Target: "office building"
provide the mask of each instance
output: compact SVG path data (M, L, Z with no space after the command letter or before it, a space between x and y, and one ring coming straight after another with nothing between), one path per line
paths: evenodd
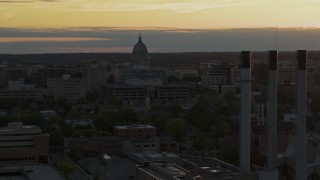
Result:
M29 126L25 126L21 123L16 122L14 123L9 123L7 128L0 128L0 163L3 164L29 163L48 163L49 149L49 135L40 133L42 132L38 127L33 125Z
M60 97L65 98L68 102L73 103L77 102L80 99L85 97L86 95L85 82L83 79L77 78L71 78L70 75L64 75L63 78L52 78L48 79L48 95L53 97L56 99Z

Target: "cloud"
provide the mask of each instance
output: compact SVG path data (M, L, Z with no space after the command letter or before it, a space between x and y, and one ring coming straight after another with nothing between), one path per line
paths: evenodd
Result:
M0 53L38 53L61 52L126 52L130 53L134 45L138 40L138 35L141 31L143 41L147 46L150 52L205 52L236 51L248 50L257 51L266 51L275 48L276 40L274 28L244 29L221 29L212 30L190 29L168 28L147 28L143 29L121 28L107 28L103 27L93 28L85 27L83 28L61 29L26 29L0 28ZM316 50L320 50L320 29L311 28L307 29L298 29L278 28L278 45L279 51L287 51L301 49Z
M22 1L14 0L0 0L0 3L31 4L20 8L47 8L56 10L71 11L140 11L163 10L169 10L180 13L184 13L198 11L207 9L218 8L222 8L238 6L244 6L259 3L264 0L174 0L176 1L168 0L111 0L105 1L107 0L67 0L63 1L59 0L26 0Z
M60 0L0 0L0 3L29 3L44 2L60 2Z
M6 3L10 4L11 3L16 4L16 3L20 4L23 3L31 3L34 1L26 1L20 0L22 1L18 0L0 0L0 3Z
M102 40L100 41L112 40L108 38L101 38L83 37L0 37L0 43L8 43L27 42L70 42L89 41L97 41Z
M123 1L113 0L106 1L102 0L96 0L85 3L85 1L79 5L80 9L86 11L139 11L162 10L169 10L174 11L180 13L192 12L206 9L219 8L223 8L237 6L242 6L254 4L262 2L264 0L204 0L174 0L176 1L168 0L132 0L128 1L122 0Z

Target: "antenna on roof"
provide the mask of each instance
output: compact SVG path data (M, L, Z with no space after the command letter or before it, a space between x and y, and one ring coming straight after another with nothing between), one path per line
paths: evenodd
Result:
M276 49L278 52L278 26L276 24Z

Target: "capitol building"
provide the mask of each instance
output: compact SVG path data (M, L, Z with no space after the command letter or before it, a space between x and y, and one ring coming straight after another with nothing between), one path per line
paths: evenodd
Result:
M142 42L142 38L140 33L138 42L134 45L131 58L134 64L142 66L147 69L150 69L150 55L149 57L147 46Z

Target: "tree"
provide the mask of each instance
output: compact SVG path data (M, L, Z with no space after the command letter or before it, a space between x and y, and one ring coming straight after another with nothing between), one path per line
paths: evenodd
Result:
M177 76L171 75L168 77L168 83L175 83L179 82L179 80Z
M71 178L69 176L75 172L75 169L72 163L65 161L67 162L62 162L57 164L57 168L69 179Z
M215 138L221 138L226 136L230 134L231 129L228 123L223 121L221 122L219 122L212 125L210 129L212 130L210 131L212 131Z
M120 108L123 104L123 103L122 99L115 97L109 97L107 100L109 104L117 108Z
M206 147L206 138L207 138L205 134L202 132L198 132L193 138L193 143L192 145L195 150L201 151L205 149Z
M99 180L101 176L101 173L99 168L96 168L94 175L94 178L97 180Z
M94 117L94 123L96 128L100 130L106 130L110 132L111 132L114 125L121 125L137 123L139 120L139 118L136 112L135 112L131 109L126 108L122 108L120 109L115 111L113 110L101 111L96 115Z
M52 115L54 116L50 116L48 121L49 125L58 124L59 126L63 126L64 124L64 119L58 115Z
M59 131L55 131L48 134L50 135L49 138L50 146L63 146L64 144L64 138L63 134Z
M68 109L69 109L70 104L69 106L67 99L63 97L57 97L56 102L56 106L57 104L58 108L62 107Z
M153 112L149 118L149 122L153 125L157 127L158 131L158 134L160 134L164 131L167 126L169 119L164 113L160 112Z
M96 91L91 91L87 92L86 96L86 100L87 99L92 103L96 101L98 96L98 92L95 90Z
M28 125L41 125L43 124L42 117L41 113L38 111L27 110L29 109L25 110L23 110L20 115L21 117L21 122L22 120L23 124ZM19 119L19 113L15 113L14 112L13 117L14 115L17 120Z
M239 161L239 152L235 150L231 149L226 149L226 150L222 152L220 157L222 157L222 160L226 161L226 162L236 166L240 163L238 163Z
M171 136L172 135L177 141L182 141L184 138L185 134L185 130L186 128L184 123L180 121L176 120L171 122L167 125L167 130Z
M182 112L182 108L180 104L176 103L174 103L171 107L172 116L176 118L179 117L180 113Z

